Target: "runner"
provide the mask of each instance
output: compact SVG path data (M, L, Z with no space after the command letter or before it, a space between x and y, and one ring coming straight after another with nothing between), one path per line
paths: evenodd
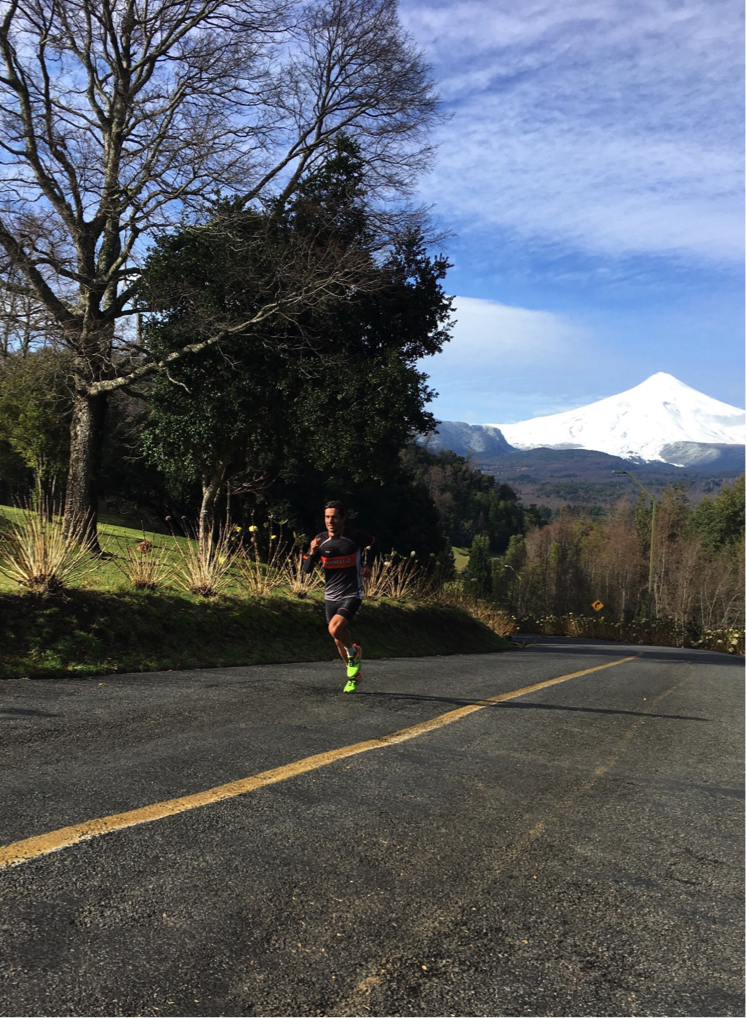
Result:
M325 586L325 606L329 632L336 644L339 654L347 666L347 682L343 692L354 692L361 677L362 650L358 644L353 642L349 625L361 605L363 596L363 580L370 570L361 562L364 550L375 546L375 537L369 533L346 527L346 511L341 501L328 501L325 506L324 516L326 531L319 534L311 541L308 554L304 556L303 573L310 573L320 560L324 570Z

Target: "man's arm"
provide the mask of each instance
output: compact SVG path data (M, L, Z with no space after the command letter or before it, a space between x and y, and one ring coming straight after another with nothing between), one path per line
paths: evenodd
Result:
M308 553L303 555L302 572L305 574L310 574L320 559L320 554L318 550L322 540L322 536L316 536L310 544Z

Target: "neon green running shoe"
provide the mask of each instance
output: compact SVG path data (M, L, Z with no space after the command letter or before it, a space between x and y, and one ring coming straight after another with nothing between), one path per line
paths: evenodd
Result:
M362 657L362 651L359 645L353 643L354 650L353 655L348 656L347 667L347 678L351 680L357 680L360 676Z
M343 691L347 693L354 692L358 682L362 676L361 673L362 651L359 645L353 643L354 653L348 657L347 666L347 676L348 680Z

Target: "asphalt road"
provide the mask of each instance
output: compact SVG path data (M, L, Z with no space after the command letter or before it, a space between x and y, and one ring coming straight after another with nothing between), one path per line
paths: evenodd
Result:
M322 756L303 773L277 772L275 784L83 841L0 870L0 1012L4 1015L384 1015L667 1015L743 1015L743 661L723 654L539 637L534 645L515 653L366 662L358 693L344 696L341 664L303 664L107 677L99 681L0 683L0 843L6 845L99 818L190 795L352 744L371 743L355 756ZM466 706L563 676L610 665L464 714ZM417 726L452 712L449 723L424 731ZM380 741L383 736L413 728L403 742Z

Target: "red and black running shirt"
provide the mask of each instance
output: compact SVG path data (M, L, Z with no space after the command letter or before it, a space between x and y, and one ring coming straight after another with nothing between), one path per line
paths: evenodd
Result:
M324 571L326 600L338 601L350 598L363 598L362 556L363 550L375 545L375 537L367 532L346 527L341 535L330 537L325 530L316 536L322 540L315 552L304 556L303 571L309 574L320 560Z

